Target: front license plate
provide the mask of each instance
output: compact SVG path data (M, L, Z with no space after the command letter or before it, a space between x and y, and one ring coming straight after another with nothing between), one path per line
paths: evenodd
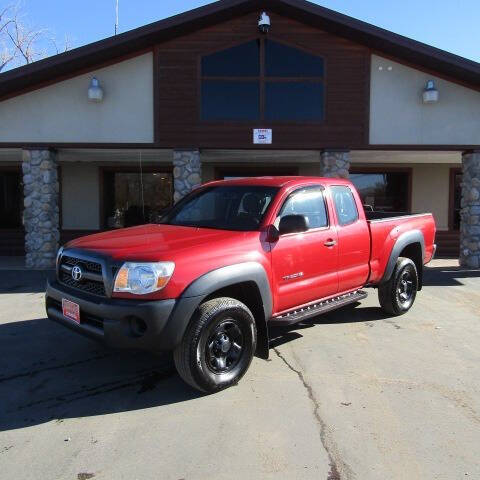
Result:
M71 301L66 299L62 299L62 308L63 314L64 316L73 320L78 323L80 323L80 310L79 305Z

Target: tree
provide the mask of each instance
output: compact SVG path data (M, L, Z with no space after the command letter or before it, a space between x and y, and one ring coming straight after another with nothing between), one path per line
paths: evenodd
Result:
M8 5L0 11L0 73L8 68L14 68L47 57L52 51L56 54L66 51L70 48L68 38L65 39L63 47L59 47L54 37L47 29L41 28L37 28L30 26L23 11L21 3L17 3Z

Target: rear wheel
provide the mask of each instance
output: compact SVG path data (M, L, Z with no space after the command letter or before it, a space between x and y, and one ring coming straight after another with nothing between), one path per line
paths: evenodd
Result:
M378 286L378 293L379 299L382 309L389 314L398 316L407 312L411 307L415 300L418 287L418 275L415 263L410 258L399 257L396 264L394 271L389 281Z
M210 300L200 305L194 315L185 333L183 340L174 353L174 357L176 368L182 379L195 388L204 392L211 393L228 387L238 382L246 372L252 360L256 346L256 326L252 313L243 303L231 298L223 297Z

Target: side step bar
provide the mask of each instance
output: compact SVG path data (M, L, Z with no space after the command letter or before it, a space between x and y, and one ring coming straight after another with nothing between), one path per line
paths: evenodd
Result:
M358 290L353 292L341 295L328 300L318 302L314 304L291 311L271 318L269 325L277 326L294 324L306 319L326 313L363 299L368 296L367 292L360 290Z

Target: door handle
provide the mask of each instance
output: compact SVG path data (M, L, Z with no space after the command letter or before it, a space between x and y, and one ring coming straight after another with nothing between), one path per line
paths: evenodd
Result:
M330 247L334 246L338 243L335 240L331 239L330 239L324 242L324 244L325 246Z

